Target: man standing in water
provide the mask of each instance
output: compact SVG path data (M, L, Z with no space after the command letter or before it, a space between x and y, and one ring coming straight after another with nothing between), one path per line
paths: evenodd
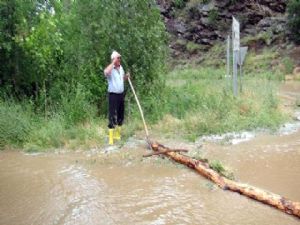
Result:
M124 117L124 107L125 109L124 100L124 80L128 79L129 75L127 72L126 76L124 70L121 64L121 55L117 51L113 51L111 55L111 63L105 68L104 73L107 78L108 82L108 92L109 112L109 116L108 118L109 122L108 126L109 130L109 145L113 145L115 139L120 141L121 135L121 127L123 123Z

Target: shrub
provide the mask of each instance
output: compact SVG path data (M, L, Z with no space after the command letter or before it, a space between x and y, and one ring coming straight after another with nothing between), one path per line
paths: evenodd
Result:
M215 9L213 9L209 11L208 15L208 19L210 24L215 24L218 18L218 11Z
M72 91L72 89L67 92L62 96L61 105L61 111L63 112L64 116L67 126L68 126L82 122L83 122L96 116L96 108L89 102L88 93L88 92L82 85L78 84Z
M26 107L17 104L11 101L2 102L0 99L0 149L3 149L7 145L16 145L20 146L26 141L32 128L31 111L29 103Z
M184 7L185 5L185 0L174 0L173 2L175 6L175 7L180 9Z
M201 46L191 41L189 41L186 46L187 51L192 54L195 53L201 49Z
M292 39L297 43L300 43L300 0L290 0L288 3L287 7L288 17L288 25L291 32Z

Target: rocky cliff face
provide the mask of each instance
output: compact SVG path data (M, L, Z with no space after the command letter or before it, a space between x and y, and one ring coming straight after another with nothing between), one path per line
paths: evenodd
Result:
M185 57L189 58L194 55L198 55L207 50L217 42L226 39L227 35L231 33L232 16L234 16L240 21L241 27L241 37L247 36L252 37L260 35L263 44L272 44L278 40L286 30L286 17L285 15L287 0L251 0L247 1L243 0L157 0L162 15L163 15L167 29L171 36L170 44L172 56L176 58Z

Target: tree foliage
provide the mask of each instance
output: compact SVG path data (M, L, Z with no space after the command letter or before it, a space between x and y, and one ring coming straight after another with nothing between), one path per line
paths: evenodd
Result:
M41 105L47 100L52 104L66 102L66 96L73 96L77 93L84 93L85 99L93 103L97 102L101 113L105 111L103 106L105 101L107 85L103 72L106 65L110 63L110 55L113 50L119 51L122 55L125 70L130 70L135 84L143 97L156 96L163 85L161 71L164 67L165 47L165 29L158 9L154 0L122 0L118 1L100 0L81 1L63 0L0 0L0 7L0 86L3 93L15 96L22 99L25 95L33 98L37 106Z
M288 22L289 26L292 36L293 40L297 43L300 43L300 0L290 0L287 7L288 15Z
M12 86L15 88L20 87L19 90L23 89L26 84L27 77L28 73L25 72L27 67L26 66L25 52L21 45L21 44L29 33L30 26L33 26L35 23L35 17L34 15L36 10L34 1L26 1L16 0L6 1L2 0L0 3L0 56L1 63L0 66L0 74L1 72L0 82L2 86L10 87Z

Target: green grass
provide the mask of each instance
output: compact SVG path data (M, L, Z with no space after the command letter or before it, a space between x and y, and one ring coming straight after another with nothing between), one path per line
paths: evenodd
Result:
M220 161L213 161L209 163L210 168L211 168L216 171L216 172L221 173L225 172L226 170Z
M292 74L293 72L294 66L295 66L292 60L288 57L284 57L282 60L282 64L284 69L285 74Z
M32 114L32 108L30 103L24 104L16 104L12 101L7 100L7 101L0 100L0 149L8 145L12 146L16 146L21 145L25 142L28 137L33 126L33 120L34 116Z
M235 180L235 178L233 172L226 168L225 168L221 162L217 160L213 160L212 162L209 162L209 167L217 172L223 176L231 180Z
M231 81L224 78L225 70L207 67L189 68L172 71L166 77L167 84L162 93L161 98L149 96L144 98L141 102L145 112L146 120L152 127L151 133L161 133L167 137L174 138L180 137L192 141L203 135L212 134L218 134L231 131L252 130L259 128L275 129L288 118L278 108L279 101L276 96L278 82L262 78L244 77L243 82L243 91L236 97L232 96ZM7 146L18 148L23 148L27 151L38 151L61 148L74 149L84 149L103 146L107 141L106 117L97 117L92 109L90 115L80 107L81 104L87 108L94 108L85 99L75 99L71 101L63 100L62 108L51 113L45 119L44 114L36 112L30 101L20 103L10 100L0 102L0 148ZM144 130L138 109L134 101L129 103L127 99L127 110L123 132L123 142L138 131ZM86 113L83 120L81 113Z
M259 127L264 128L275 129L288 118L278 109L279 101L276 96L278 82L260 78L245 77L243 80L243 91L235 98L232 93L231 81L224 78L225 71L221 69L207 68L186 68L188 69L178 70L171 73L167 76L167 87L165 91L165 95L168 100L165 105L161 108L164 117L155 128L165 134L172 133L176 136L180 135L188 140L193 141L199 136L209 134L218 134L231 131L252 130Z
M245 62L244 69L248 74L250 76L258 78L281 79L280 76L281 72L283 72L278 69L278 64L280 64L280 56L278 52L271 49L266 49L259 53L258 53L250 51L247 55ZM271 74L273 74L273 78L272 76Z
M104 131L105 130L98 125L102 123L104 126L104 123L98 120L91 121L84 124L69 126L66 125L66 122L62 116L58 115L46 120L41 120L30 133L30 134L23 147L25 150L30 152L46 150L53 149L65 148L70 149L87 149L93 147L101 146L105 143L106 136Z
M247 36L242 39L242 44L247 46L252 44L253 43L259 43L259 42L261 43L269 46L271 44L272 40L272 33L265 31L266 32L261 32L257 35L253 36Z
M197 53L197 52L201 50L201 45L195 43L191 41L188 41L187 45L186 43L186 50L191 54Z
M32 152L53 149L62 148L77 149L81 148L85 149L90 147L102 145L105 141L106 137L104 130L105 125L104 118L99 118L95 116L95 106L93 106L86 100L80 99L80 102L76 97L67 101L65 98L59 108L48 113L49 114L46 118L44 112L40 112L31 101L24 100L21 102L16 101L11 98L7 98L6 100L0 100L0 149L9 148L22 148L26 151Z

